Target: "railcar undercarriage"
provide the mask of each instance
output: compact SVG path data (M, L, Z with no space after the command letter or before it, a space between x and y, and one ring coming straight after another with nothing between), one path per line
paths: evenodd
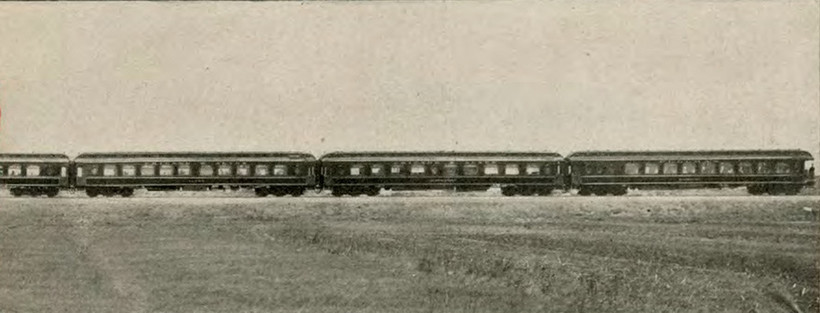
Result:
M50 187L28 186L22 187L14 187L10 188L10 193L15 197L19 197L24 195L37 196L45 195L49 197L53 197L57 196L60 190L59 187Z

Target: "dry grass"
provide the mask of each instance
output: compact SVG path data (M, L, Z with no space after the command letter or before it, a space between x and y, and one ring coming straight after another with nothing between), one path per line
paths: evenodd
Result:
M803 207L820 208L820 200L805 197L671 198L633 197L469 198L378 198L191 199L0 199L0 312L353 312L818 312L818 220Z

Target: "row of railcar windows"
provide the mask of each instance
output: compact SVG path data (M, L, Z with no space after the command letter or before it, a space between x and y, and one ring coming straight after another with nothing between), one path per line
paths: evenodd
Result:
M668 162L664 163L656 162L649 162L643 163L631 162L623 164L623 174L631 175L679 174L688 175L705 174L721 174L725 175L736 174L744 175L761 174L789 174L795 171L791 163L785 162L721 162L703 161L701 162ZM613 164L596 164L588 163L584 165L584 173L590 175L617 175L621 165Z
M281 164L272 165L260 164L255 165L241 164L234 166L230 164L210 165L206 164L202 164L198 166L193 166L189 164L166 164L156 165L152 164L136 165L127 164L123 165L106 164L101 166L94 165L80 167L86 172L88 176L106 176L110 177L121 176L129 177L130 176L235 176L288 176L291 169L293 175L301 175L301 167ZM82 176L82 172L78 172L78 176Z
M548 165L544 166L539 164L504 164L503 166L498 164L465 164L461 165L455 164L428 164L414 163L412 164L392 164L389 166L382 164L374 164L368 165L360 164L336 166L336 174L343 176L363 176L368 175L372 176L395 175L421 175L468 176L489 175L552 175L554 166Z
M28 177L41 176L56 176L61 173L62 176L66 176L66 169L53 166L29 165L12 164L4 166L0 165L0 176L20 177L24 176Z

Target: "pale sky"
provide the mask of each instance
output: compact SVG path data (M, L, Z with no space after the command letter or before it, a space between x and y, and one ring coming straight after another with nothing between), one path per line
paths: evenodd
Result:
M728 1L598 2L576 1L371 2L85 3L0 3L0 152L55 152L73 155L83 152L126 151L302 151L317 155L336 150L510 150L570 152L583 150L754 149L806 149L817 157L820 146L820 20L817 1Z

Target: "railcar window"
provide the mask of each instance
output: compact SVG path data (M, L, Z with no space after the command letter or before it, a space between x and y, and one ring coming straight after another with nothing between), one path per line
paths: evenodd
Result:
M135 176L136 174L136 169L134 165L122 165L121 171L123 176Z
M108 164L109 165L104 165L103 170L103 176L116 176L116 165Z
M630 175L638 175L640 171L640 165L637 163L626 163L624 166L624 170L625 174Z
M485 164L484 167L484 175L498 175L499 173L498 165L496 164Z
M204 164L199 166L199 175L202 176L213 176L214 174L213 166Z
M154 165L147 164L141 166L140 171L141 176L154 176L155 174L155 169Z
M375 165L371 165L371 175L379 176L383 176L384 174L384 165L380 164L373 164Z
M465 164L463 167L463 172L465 176L477 176L479 171L478 170L478 166L475 164Z
M444 175L449 176L457 176L457 172L458 166L455 164L445 164L444 167Z
M12 165L8 167L8 175L11 176L21 176L22 172L22 168L21 165Z
M719 173L722 174L734 174L734 168L733 163L729 162L720 162L719 165Z
M411 169L411 174L414 175L420 175L425 173L425 166L422 164L412 164Z
M552 175L555 167L555 165L548 164L544 166L543 170L545 175Z
M518 164L506 164L505 167L505 175L519 175L519 168Z
M237 175L240 176L248 176L250 171L250 167L246 164L239 164L241 165L237 165Z
M273 174L276 176L286 176L287 174L287 165L281 164L276 164L275 166L274 164Z
M605 168L605 174L610 175L615 175L616 167L617 166L611 165L607 165Z
M59 168L55 165L47 165L41 170L44 171L44 172L46 176L58 176L59 174Z
M36 165L28 165L26 168L26 176L40 176L40 166Z
M791 173L791 167L785 162L777 162L775 166L775 173L778 174L786 174Z
M90 165L88 168L89 176L97 176L99 173L99 167L95 165Z
M658 163L646 163L644 167L644 173L647 174L658 174L659 172L659 167L660 167Z
M231 176L232 174L232 169L231 165L227 164L221 164L223 165L219 165L217 172L218 176Z
M700 163L700 173L703 174L715 174L716 172L716 163L710 162L709 161L705 161Z
M533 164L531 163L526 165L526 174L529 175L539 175L540 173L540 166L537 164ZM549 169L549 165L547 165L543 168L548 169Z
M677 174L678 172L678 168L677 163L668 162L663 164L663 170L664 174Z
M0 168L0 176L4 176L4 169L1 165Z
M254 171L255 175L258 176L267 176L268 174L268 166L266 165L256 165Z
M429 166L431 175L440 175L441 172L440 165L436 164L432 164Z
M753 172L753 168L751 163L749 162L742 162L738 164L738 173L741 174L746 174L746 175L754 173Z
M167 164L162 164L164 165L160 165L159 174L161 176L173 176L173 173L174 169L173 165Z
M397 175L401 173L402 165L398 164L393 164L391 167L391 174L393 174Z
M593 175L595 170L593 164L587 163L583 165L583 166L585 174L589 175Z
M190 176L191 174L191 168L189 164L181 164L177 166L177 174L180 176Z
M695 163L691 162L686 162L681 165L681 173L684 174L696 174L696 167Z
M58 175L58 171L57 171L55 166L52 166L46 165L41 168L41 175L46 176L56 176Z
M362 165L354 165L350 167L350 175L353 176L357 176L361 175L361 173Z
M764 162L758 162L757 165L757 173L760 174L769 174L771 173L771 169L768 163Z

